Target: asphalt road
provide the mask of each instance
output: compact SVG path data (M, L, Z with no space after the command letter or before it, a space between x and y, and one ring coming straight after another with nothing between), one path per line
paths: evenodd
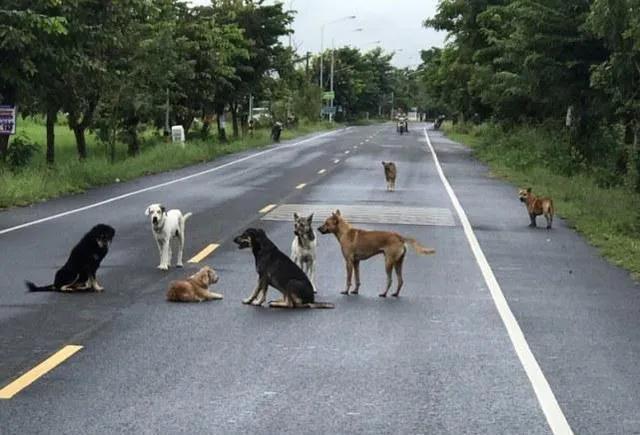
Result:
M511 326L507 328L463 226L439 175L420 124L412 125L410 135L398 136L392 124L353 128L283 143L278 147L231 156L211 163L94 190L84 194L0 213L0 389L67 344L83 345L83 349L10 399L0 401L0 434L55 433L316 433L533 434L553 432L545 410L550 398L539 392L540 379L531 380L532 368L516 353ZM429 134L445 175L465 212L490 268L563 415L575 433L612 434L640 433L640 291L627 274L605 262L559 218L552 231L528 229L528 217L514 187L492 177L465 149L430 130ZM240 301L253 290L256 278L251 254L237 249L230 240L248 226L261 226L287 254L293 237L291 221L276 220L278 208L265 215L259 211L271 203L357 210L364 221L356 226L397 231L436 249L436 256L422 257L410 254L405 264L405 286L399 299L376 297L384 282L382 257L361 264L362 284L360 296L341 296L346 272L337 243L333 236L319 236L318 299L336 303L335 310L283 310L242 306ZM117 236L98 276L106 291L100 294L25 293L24 279L48 284L75 242L98 221L115 226ZM194 213L188 223L185 262L212 242L220 247L200 263L165 272L157 270L158 256L144 210L153 201ZM214 290L225 294L224 301L196 304L169 304L164 299L167 282L197 270L203 263L215 267L221 278ZM386 193L381 160L394 160L400 168L396 193Z

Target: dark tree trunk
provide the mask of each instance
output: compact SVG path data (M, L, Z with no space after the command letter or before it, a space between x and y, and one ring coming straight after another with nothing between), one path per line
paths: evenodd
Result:
M77 150L78 154L78 158L81 160L85 160L87 157L87 151L86 144L85 131L84 127L76 126L73 130L76 141Z
M84 161L87 157L87 150L85 133L87 128L91 125L94 113L97 106L97 96L90 101L84 111L79 112L73 108L68 110L68 123L74 134L76 141L76 146L78 154L78 158Z
M134 156L138 155L140 150L140 146L137 134L137 127L139 123L139 118L135 115L134 115L126 119L125 126L128 148L128 152L129 156Z
M239 137L239 127L238 116L237 105L235 105L232 109L232 116L233 134L233 138L236 139Z
M46 121L46 160L48 164L53 164L55 161L55 124L57 117L57 109L50 108L47 112Z
M5 157L8 149L9 137L11 136L7 135L0 135L0 161L4 160Z

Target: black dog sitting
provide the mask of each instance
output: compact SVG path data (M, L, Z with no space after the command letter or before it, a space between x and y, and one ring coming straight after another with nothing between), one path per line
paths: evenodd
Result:
M103 224L98 224L89 231L72 250L70 255L65 265L56 272L53 284L40 287L29 281L26 282L29 291L54 291L69 292L92 289L96 291L101 291L105 289L97 283L96 274L102 260L107 255L109 246L115 234L115 230L110 226Z
M334 305L329 303L315 302L313 287L307 276L289 257L279 250L262 229L249 228L233 240L240 249L251 248L255 259L256 269L258 273L258 283L252 295L243 301L244 304L262 305L266 298L267 290L270 285L280 291L283 295L283 300L269 302L270 307L291 308L334 308Z

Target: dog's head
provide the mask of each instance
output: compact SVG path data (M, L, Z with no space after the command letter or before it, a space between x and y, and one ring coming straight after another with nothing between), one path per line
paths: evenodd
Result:
M300 216L294 212L294 234L299 237L304 237L310 240L314 240L315 236L312 225L313 217L313 213L307 217Z
M519 189L519 200L524 203L526 203L527 202L529 197L531 194L532 189L529 187L530 188L523 189Z
M203 287L207 287L218 282L219 278L217 272L212 268L208 266L204 266L195 274L191 276L191 278L201 283Z
M237 244L239 249L253 248L259 246L261 242L266 236L265 232L261 229L252 228L248 228L239 236L235 237L233 241Z
M340 210L336 210L325 220L324 224L318 227L318 231L323 234L337 233L339 229L340 223L345 220L342 218Z
M388 162L382 161L382 164L386 172L392 169L394 164L393 162Z
M109 225L103 224L97 224L89 231L88 235L91 239L95 240L97 245L101 248L107 247L108 248L113 239L115 235L115 229Z
M164 221L166 214L166 208L161 204L157 203L149 205L145 211L145 215L150 217L151 222L154 227L160 227Z

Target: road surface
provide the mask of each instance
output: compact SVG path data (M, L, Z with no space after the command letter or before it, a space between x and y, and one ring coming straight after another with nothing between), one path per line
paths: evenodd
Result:
M0 401L1 434L53 433L78 434L107 433L301 433L546 434L571 429L578 434L640 434L640 291L625 272L608 264L559 218L552 231L527 228L528 217L514 187L493 177L465 148L432 131L416 123L408 136L398 136L392 124L344 129L291 141L269 149L229 156L214 162L94 190L87 193L0 213L0 388L8 385L68 344L83 348L10 398ZM326 210L337 208L359 220L358 227L393 230L415 238L438 252L426 258L410 253L405 263L405 286L399 299L376 297L384 282L382 257L361 264L362 284L360 296L342 296L346 271L334 236L318 236L318 299L335 303L335 310L283 310L242 306L241 300L253 290L256 279L251 253L237 250L231 239L249 226L262 227L287 254L293 237L290 210L315 210L318 226ZM98 275L106 290L103 294L26 293L23 281L47 284L81 235L99 221L116 227L117 235ZM185 269L157 270L158 254L143 210L153 202L195 213L186 225ZM221 278L213 290L225 293L224 301L196 304L169 304L164 299L167 282L194 272L203 264L214 266ZM396 193L386 193L381 160L395 160L399 173ZM186 263L210 244L220 245L198 264ZM279 296L271 289L269 300Z

